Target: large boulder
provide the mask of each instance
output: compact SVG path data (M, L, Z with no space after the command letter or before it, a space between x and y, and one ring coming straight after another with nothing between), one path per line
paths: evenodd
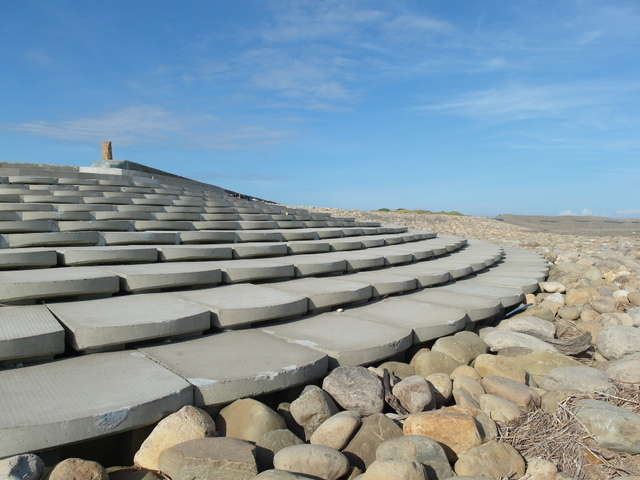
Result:
M633 454L640 454L640 415L602 401L587 399L578 400L575 412L576 417L583 423L589 432L594 438L597 444L615 451L621 451Z
M349 469L349 463L346 457L340 452L327 446L319 445L302 444L288 447L281 450L274 456L274 466L276 469L288 471L326 480L336 480L346 474Z
M610 360L614 360L619 359L627 355L640 352L640 328L618 325L620 326L610 326L603 329L597 337L596 344L599 352L606 358Z
M609 379L606 374L599 370L592 367L582 366L570 366L568 367L558 367L550 371L543 379L540 386L545 390L549 391L556 390L573 390L584 393L602 392L611 394L615 392L615 386Z
M286 428L286 423L283 417L266 405L254 399L247 398L237 400L222 409L216 418L216 424L218 425L221 435L253 442L257 442L267 431L277 430Z
M323 380L322 389L326 391L340 406L346 410L353 410L364 416L382 412L384 407L383 387L380 378L374 373L363 367L343 366L335 369Z
M444 479L452 475L452 471L446 455L441 445L435 439L420 435L405 435L405 436L387 441L381 444L376 451L376 461L403 460L423 465L426 471L428 480Z

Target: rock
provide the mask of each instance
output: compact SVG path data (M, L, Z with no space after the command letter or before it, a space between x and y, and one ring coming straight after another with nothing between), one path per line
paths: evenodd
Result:
M418 356L415 363L415 368L416 374L426 377L435 373L441 373L450 374L458 367L462 365L462 363L445 354L438 352L428 351L430 352L425 352Z
M135 467L125 468L127 467L117 470L109 469L109 480L164 480L168 477L163 476L155 471L151 471L144 469L140 469Z
M390 361L382 363L377 367L380 369L386 369L393 375L397 377L402 380L403 379L410 376L415 375L415 368L411 365L405 363L394 361Z
M545 351L532 351L531 353L510 357L510 359L524 369L528 374L532 376L535 382L539 385L546 374L554 368L564 366L583 366L580 362L568 356L556 353Z
M552 311L548 307L539 305L537 306L532 306L527 308L523 313L517 314L514 318L525 316L533 316L551 322L554 320L554 315Z
M461 364L469 364L477 356L488 351L488 347L484 341L475 333L467 331L459 332L452 336L444 337L439 338L434 344L432 348L432 352L439 352L447 355Z
M548 413L554 412L558 408L559 404L571 396L578 395L581 393L574 390L554 390L548 392L541 396L541 410Z
M43 461L35 454L28 453L10 457L0 460L0 479L5 480L39 480L43 474L45 466Z
M251 480L309 480L308 476L285 471L283 470L269 469L271 470L266 470L260 473Z
M637 307L640 306L640 292L629 292L627 296L627 299L630 304Z
M466 391L459 389L455 390L454 388L453 395L455 406L463 407L467 407L471 408L480 409L478 401Z
M569 290L565 296L565 304L568 306L573 306L584 305L588 304L591 297L599 294L596 289L589 287L585 288L580 288L572 290Z
M478 373L473 367L466 365L462 365L453 371L450 376L451 379L454 380L460 376L467 376L475 380L480 381L481 377Z
M397 397L403 407L410 413L417 413L435 407L435 400L430 385L424 377L419 375L415 375L406 378L395 385L392 389L393 395Z
M580 314L580 319L586 322L595 322L597 318L600 314L594 310L590 309L591 308L587 308L583 310L582 310Z
M539 394L533 389L519 382L499 376L489 375L482 379L481 384L487 393L504 398L514 403L523 412L528 412L540 406L541 399Z
M160 471L174 480L247 480L252 478L258 473L255 455L256 447L250 443L236 438L214 437L208 437L188 441L172 446L161 453L158 462Z
M530 315L504 320L499 323L496 328L502 330L524 333L529 335L550 337L554 338L556 330L554 324L548 321Z
M441 373L438 373L427 376L426 379L430 386L437 405L441 406L449 402L452 397L452 379L447 374Z
M480 396L486 393L479 382L469 377L465 376L461 376L453 381L453 389L454 397L457 391L462 391L466 393L473 398L476 403L479 401Z
M589 300L589 304L596 312L601 313L612 313L617 311L618 302L613 297L603 296L594 296Z
M545 292L553 293L557 292L562 293L566 292L566 287L562 283L554 281L548 281L546 282L539 282L540 289Z
M527 465L525 476L529 474L529 478L537 480L556 480L557 469L555 465L551 462L547 460L540 458L534 458L528 460Z
M497 422L508 422L521 415L522 413L516 404L507 399L490 394L485 394L480 396L479 403L481 410L493 420Z
M482 377L489 375L496 375L511 379L523 383L527 383L528 375L525 369L510 357L496 355L484 354L477 357L474 363L474 368L480 375ZM455 380L454 382L454 389L455 387Z
M619 359L627 355L640 352L640 329L629 326L610 326L601 331L596 340L596 345L599 351L605 358L614 360Z
M378 376L363 367L342 366L333 370L323 381L322 387L343 409L357 411L360 415L365 416L382 412L384 407L383 388L382 383Z
M591 344L595 346L597 337L603 328L602 324L594 320L592 321L587 321L582 319L574 325L581 332L587 332L591 334Z
M410 415L405 421L403 430L405 435L423 435L433 439L440 443L450 461L455 460L458 454L482 444L482 438L476 421L470 413L440 410L425 412Z
M552 345L530 335L517 332L512 332L495 329L484 336L484 340L489 346L492 351L497 351L507 347L523 347L535 350L551 351L558 354L558 350Z
M612 362L605 368L605 374L612 380L616 382L631 384L640 384L640 353L636 353L621 358L618 360Z
M440 410L444 413L453 412L470 414L476 421L482 442L496 439L498 434L496 423L479 408L454 405L454 406L445 407Z
M161 453L168 448L186 441L195 439L215 436L216 424L210 415L199 408L187 405L183 407L178 411L161 420L142 444L134 457L134 464L142 468L150 470L158 470L158 459Z
M57 464L50 472L46 480L71 480L75 479L90 480L109 480L109 476L103 466L96 462L77 458L68 458Z
M364 474L357 478L360 480L429 480L430 477L428 477L423 466L413 462L402 460L391 460L383 461L375 460Z
M632 326L634 322L632 317L625 313L617 312L615 313L607 313L601 314L597 317L596 321L600 323L604 327L613 326L615 325Z
M254 399L247 398L237 400L222 409L216 418L216 423L222 436L235 438L252 442L257 442L267 431L277 430L286 428L286 424L283 417L266 405Z
M346 457L339 451L323 445L315 445L303 444L288 447L281 450L274 456L274 466L276 469L289 471L328 480L336 480L346 474L349 469L349 463Z
M471 449L461 454L455 464L454 469L458 476L472 476L485 475L491 478L519 478L523 476L525 472L525 464L524 460L516 450L510 445L505 443L492 441L482 445Z
M613 298L621 302L628 302L628 294L630 293L625 290L617 290L613 292Z
M298 437L303 439L306 438L306 433L303 426L299 425L292 416L290 412L290 403L286 402L281 402L277 408L277 412L285 421L287 428L291 431Z
M416 435L405 435L405 436L387 441L381 444L376 451L376 461L403 460L420 464L425 468L428 480L442 479L451 476L453 473L445 453L441 445L435 440L426 436Z
M612 394L616 391L615 386L608 378L605 373L592 367L582 366L571 366L567 367L557 367L550 371L543 379L540 386L545 390L549 391L556 390L575 390L579 392L586 393L602 392Z
M559 304L563 307L565 305L565 301L564 297L561 293L557 292L556 292L549 295L545 298L545 302L550 302Z
M564 306L559 309L558 310L557 314L560 318L568 320L576 320L580 318L581 312L579 309L574 306Z
M260 439L256 442L256 446L261 448L256 450L256 459L260 470L268 469L273 467L273 458L276 453L284 448L295 445L303 444L303 441L289 430L285 429L281 429L277 430L272 430L264 433Z
M307 434L307 438L326 420L333 415L338 413L339 409L329 394L320 388L314 385L308 385L299 397L291 403L289 410L295 421L304 427Z
M640 453L640 415L602 401L587 399L578 400L575 416L583 423L598 445L617 451L627 452L634 455Z
M350 460L351 464L363 470L369 466L375 459L375 452L379 445L384 442L403 435L403 430L392 420L382 413L378 413L370 416L364 419L360 428L356 434L343 450Z
M310 443L313 444L324 445L338 450L342 450L353 436L361 424L361 417L359 413L354 411L344 411L335 414L320 425L311 436Z

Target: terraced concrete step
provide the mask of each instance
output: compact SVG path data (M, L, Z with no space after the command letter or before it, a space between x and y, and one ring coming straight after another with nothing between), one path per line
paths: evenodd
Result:
M49 304L48 308L67 329L67 341L75 350L83 351L115 347L139 341L197 333L200 334L211 327L210 311L169 294L159 293L157 294L133 295L78 302L55 303Z
M95 245L99 243L100 239L98 232L51 232L49 233L38 233L8 234L2 235L2 244L9 248L37 247L48 246L81 245Z
M328 359L324 353L299 345L294 344L256 330L242 330L215 334L196 339L139 349L142 353L188 381L193 385L196 406L219 405L241 398L262 395L316 380L327 373Z
M120 276L120 288L125 291L137 293L155 291L162 289L173 289L181 287L202 286L214 286L222 281L222 271L208 262L165 262L159 263L135 265L117 265L101 267L106 272Z
M410 300L428 304L460 309L465 311L468 317L470 322L475 323L481 321L488 321L497 318L503 314L504 308L500 301L494 298L485 297L449 291L437 286L414 293L407 294L403 298Z
M306 296L309 300L309 311L320 311L337 306L357 302L368 301L372 296L372 288L370 284L348 281L340 278L330 277L321 278L309 277L284 282L270 283L269 287L275 289L294 294Z
M54 355L64 352L65 348L65 336L63 328L43 305L33 305L35 306L7 307L0 308L0 363L11 361L52 359Z
M158 250L154 247L118 246L95 246L91 247L59 247L55 250L57 254L59 264L69 266L92 265L101 265L131 263L150 263L158 261Z
M157 422L169 412L177 411L184 405L193 403L193 388L188 382L136 351L103 353L55 361L43 364L8 370L0 371L0 457L37 451L125 431Z
M55 266L57 262L56 250L43 248L25 248L21 249L0 249L0 269L6 270L24 268L39 268Z
M23 302L31 300L62 297L97 295L108 296L119 291L119 279L117 275L92 267L63 267L51 269L38 269L0 272L0 302L9 303Z
M370 364L396 355L407 349L412 343L412 329L395 325L385 324L337 312L329 312L263 328L261 331L281 338L289 342L317 350L329 356L329 368L346 365L361 365Z

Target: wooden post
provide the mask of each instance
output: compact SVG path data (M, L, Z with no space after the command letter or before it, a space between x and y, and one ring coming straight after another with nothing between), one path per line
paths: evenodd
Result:
M111 160L113 159L112 152L112 145L111 141L102 141L101 146L102 156L100 157L104 160Z

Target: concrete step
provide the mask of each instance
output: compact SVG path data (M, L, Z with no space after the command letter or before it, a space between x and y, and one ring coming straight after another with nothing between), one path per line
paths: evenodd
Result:
M257 330L242 330L214 334L202 338L139 349L142 353L191 383L194 389L194 402L197 407L219 405L241 398L256 396L311 382L327 374L328 360L324 353L299 345L294 344Z
M97 295L108 296L119 291L119 276L94 267L59 267L61 268L5 271L0 272L0 302L9 303L73 296L90 296Z
M282 282L270 283L268 287L282 291L306 296L309 300L309 311L323 311L331 308L356 302L363 302L369 300L372 296L372 288L369 284L344 280L334 277L327 277L323 278L309 277Z
M360 283L366 283L372 286L372 298L379 298L384 296L398 294L415 290L419 287L415 275L397 273L395 268L385 268L373 271L363 271L355 273L346 274L340 277L341 279Z
M42 220L63 221L87 221L92 219L90 212L81 212L65 211L57 212L49 211L36 211L34 212L22 212L21 215L22 220Z
M207 262L164 262L157 263L134 265L115 265L102 267L105 272L119 276L120 280L120 288L124 291L136 293L158 291L164 289L171 289L198 286L212 286L220 283L222 276L221 270Z
M185 405L193 403L193 389L190 383L138 352L119 352L101 353L8 370L0 371L0 458L28 452L32 452L122 432L154 423ZM42 397L46 392L46 402Z
M174 245L178 243L179 239L178 235L174 232L102 232L100 236L105 245L148 245L165 244Z
M412 329L396 325L380 323L360 317L352 316L347 313L328 312L284 323L268 326L260 331L282 338L288 342L307 347L328 355L330 368L347 365L351 366L371 364L389 358L402 352L412 345Z
M39 232L49 232L57 230L54 222L45 220L19 220L17 221L0 221L0 233L16 233Z
M212 260L223 260L232 259L234 250L231 246L221 245L174 245L170 246L157 246L158 255L158 259L162 261L189 261Z
M131 263L152 263L158 261L158 250L154 247L140 247L125 245L127 246L104 246L82 247L60 247L56 248L57 255L59 264L65 266L96 265L101 265Z
M0 249L0 269L6 270L24 268L39 268L55 266L57 262L56 250L44 248L22 248L18 249Z
M126 232L132 230L132 224L130 221L122 220L95 220L93 221L59 221L57 224L60 231L69 232L106 231L104 232L115 231Z
M77 302L53 303L46 306L65 327L67 331L67 343L77 351L91 351L110 347L120 349L133 342L161 338L169 338L189 334L200 334L211 327L210 311L180 298L163 293L140 294Z
M37 247L59 246L72 245L96 245L100 240L100 235L96 232L46 232L42 233L12 234L2 235L2 244L10 248Z
M222 273L222 281L228 284L279 279L287 279L295 276L295 270L292 262L283 263L277 259L263 258L253 258L249 259L225 260L205 262L198 262L206 265L212 269L219 269Z
M65 348L65 334L63 328L44 305L34 305L32 306L12 306L0 308L0 364L5 365L12 362L52 360L54 355L64 352Z

